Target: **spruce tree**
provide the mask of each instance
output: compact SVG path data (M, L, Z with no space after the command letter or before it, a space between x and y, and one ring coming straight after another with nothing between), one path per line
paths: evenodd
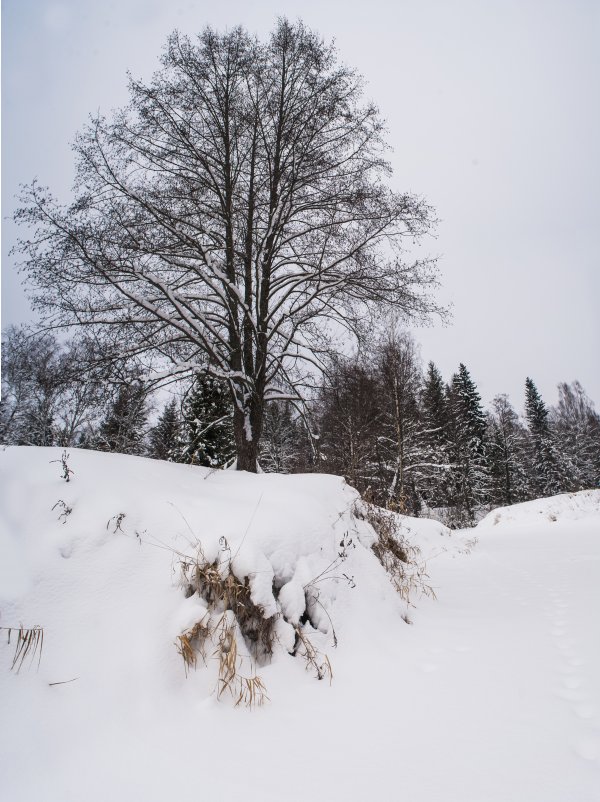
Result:
M144 443L148 416L147 399L145 388L141 382L135 380L120 385L113 403L100 427L95 445L99 450L129 454L142 455L145 449Z
M529 470L533 492L536 497L553 495L561 492L567 487L561 468L560 461L549 425L549 413L532 379L527 377L525 385L526 394L525 403L525 414L530 435L529 450Z
M449 417L448 401L442 377L434 363L429 361L420 398L421 413L420 417L421 425L419 434L423 449L423 462L420 482L422 495L430 508L444 507L447 503L450 466Z
M149 448L148 455L152 458L169 461L178 461L182 449L181 432L182 427L176 399L174 397L164 408L156 424L149 433Z
M453 375L448 394L450 410L451 453L453 464L450 505L454 507L455 523L474 523L477 508L486 503L489 496L489 464L486 446L486 419L476 386L464 364L460 363L458 374Z
M234 461L236 452L233 428L233 408L230 391L225 382L202 373L197 376L183 405L183 447L178 461L214 468L225 467Z

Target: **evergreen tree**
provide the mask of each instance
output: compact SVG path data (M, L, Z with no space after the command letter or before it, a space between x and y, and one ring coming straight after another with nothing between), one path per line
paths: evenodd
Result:
M144 444L148 414L146 392L141 382L134 380L128 383L124 383L119 386L115 400L100 427L96 443L96 447L100 450L128 454L143 454L145 449Z
M451 462L449 435L450 426L448 400L441 374L433 362L429 362L420 397L421 417L420 438L422 443L424 456L420 483L423 496L429 508L441 507L447 505Z
M549 425L549 413L532 379L527 377L525 385L526 392L525 407L525 413L530 436L529 451L529 471L532 490L535 497L552 495L562 492L565 488L565 482L562 473L559 458Z
M454 510L454 523L474 523L477 508L488 501L489 485L489 465L486 447L486 420L477 389L465 365L461 363L457 374L453 376L448 392L450 415L450 449L453 466L451 474L450 503Z
M234 461L236 451L233 428L233 407L229 390L226 384L220 380L203 373L197 376L183 405L183 447L178 461L215 468L225 467Z
M527 433L510 403L507 396L503 394L495 397L493 401L493 410L488 419L488 449L490 464L490 501L496 505L508 505L526 500L529 496L529 487L526 463Z
M149 433L149 446L148 455L152 458L169 461L178 461L182 449L181 432L182 427L176 399L174 397L164 408L156 424Z

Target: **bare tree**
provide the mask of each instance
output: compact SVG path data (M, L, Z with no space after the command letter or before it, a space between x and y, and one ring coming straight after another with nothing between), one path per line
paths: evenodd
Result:
M49 325L88 325L119 344L119 356L141 355L156 381L204 369L228 382L235 408L234 421L238 468L255 471L265 400L284 397L298 399L332 332L353 331L377 305L392 306L418 318L438 310L428 294L436 279L434 260L402 261L403 241L417 242L432 226L432 209L418 197L392 192L384 183L391 171L385 157L384 126L376 108L362 99L362 78L337 62L335 49L301 24L280 20L266 43L260 43L240 28L221 35L208 28L193 41L175 32L168 40L159 70L148 84L130 78L130 104L110 119L97 115L74 143L78 166L74 203L63 208L35 181L24 193L23 204L15 217L33 232L19 245L36 304Z
M374 356L377 372L379 402L382 410L381 430L378 437L378 446L382 476L385 483L385 504L405 514L418 514L420 503L416 489L422 468L426 467L424 450L419 436L420 422L418 399L422 381L420 360L415 343L410 335L391 324L384 333L384 337L376 346Z

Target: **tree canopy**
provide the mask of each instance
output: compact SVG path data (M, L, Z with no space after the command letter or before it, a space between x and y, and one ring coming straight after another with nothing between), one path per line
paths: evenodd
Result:
M343 329L354 333L374 309L386 306L420 318L439 310L428 292L436 282L435 260L405 260L403 242L417 242L434 224L432 209L419 197L390 190L384 124L376 108L364 99L362 77L338 62L336 50L303 25L281 19L266 42L260 42L240 27L222 34L207 28L193 40L176 32L168 40L159 69L149 82L129 78L130 103L111 117L94 116L75 142L77 173L74 202L64 207L35 181L25 192L15 218L29 229L20 245L35 304L50 325L82 325L96 328L121 357L140 357L155 379L205 371L228 383L233 403L238 468L255 470L265 402L275 398L300 399L309 372L320 363L330 333Z

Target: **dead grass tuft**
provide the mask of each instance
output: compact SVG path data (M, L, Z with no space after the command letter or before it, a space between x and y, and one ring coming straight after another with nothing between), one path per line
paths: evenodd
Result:
M204 618L192 627L179 635L177 638L177 649L183 660L185 665L186 677L190 668L195 668L197 663L197 653L201 655L204 662L206 664L205 643L212 633Z
M251 591L248 576L242 581L234 575L229 560L224 564L218 561L208 562L200 550L197 559L182 561L181 566L184 582L187 587L186 595L192 595L195 591L206 602L210 610L219 613L232 612L234 616L249 652L258 663L263 664L272 656L274 643L274 631L276 616L267 617L263 606L255 604L251 597Z
M328 676L331 685L333 674L331 664L327 655L320 653L299 626L295 626L296 641L293 653L294 655L298 654L305 659L307 670L312 669L319 680L321 680Z
M11 670L16 670L18 674L27 656L31 655L31 663L35 658L36 653L38 653L38 669L40 663L43 649L44 631L42 627L36 625L32 628L16 627L0 627L1 630L7 631L8 635L7 641L10 646L12 633L17 633L17 640Z
M183 558L180 563L182 580L187 598L196 593L207 603L208 609L203 618L177 638L177 649L184 662L186 671L196 666L198 653L206 661L206 645L209 641L216 646L212 655L218 662L217 699L228 691L236 705L251 707L263 705L268 698L262 679L254 672L248 677L240 672L243 661L238 649L238 633L242 637L251 659L261 664L268 662L273 653L276 615L267 617L263 606L255 604L252 599L249 578L245 577L243 582L233 573L229 548L223 538L221 557L210 563L199 548L196 558Z
M415 546L410 544L402 534L400 521L395 513L363 501L355 506L354 513L359 519L366 520L372 527L377 535L377 540L371 548L389 576L393 586L402 598L410 605L413 595L426 596L435 599L436 595L430 584L425 562L420 559L420 550Z

